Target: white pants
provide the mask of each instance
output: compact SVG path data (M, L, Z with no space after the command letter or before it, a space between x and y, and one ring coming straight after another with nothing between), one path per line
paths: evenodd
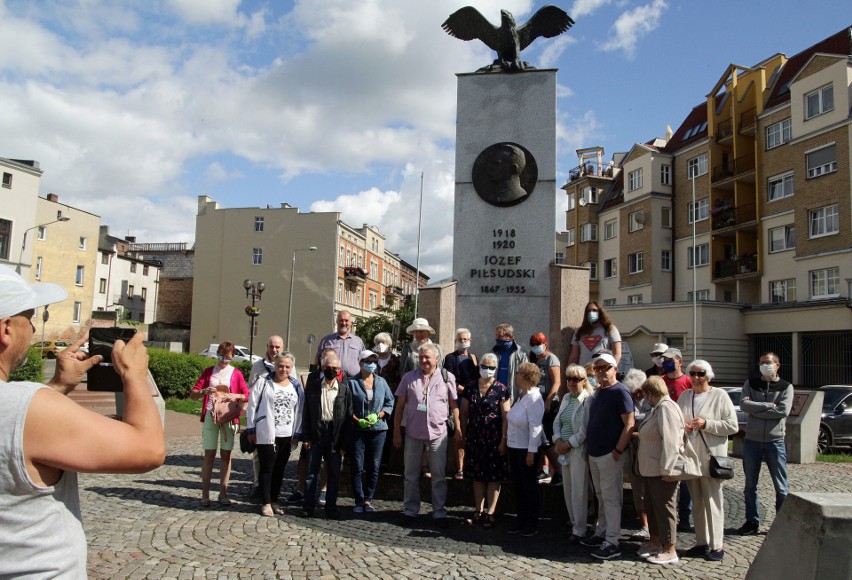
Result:
M561 467L564 499L572 524L572 532L575 536L583 537L586 533L588 514L589 466L584 449L577 449L573 448L568 451L569 465Z
M695 479L686 482L692 499L696 541L696 545L708 545L711 550L718 550L723 548L724 518L722 480L706 476Z
M616 462L611 452L599 457L588 457L592 481L598 501L598 514L595 535L604 538L613 545L618 546L621 535L621 514L623 502L623 454Z

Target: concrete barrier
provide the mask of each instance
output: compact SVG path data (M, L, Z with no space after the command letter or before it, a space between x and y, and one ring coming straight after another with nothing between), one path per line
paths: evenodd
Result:
M784 502L750 568L746 578L757 580L768 578L790 578L795 580L852 578L852 552L849 548L849 540L852 536L852 493L791 493Z

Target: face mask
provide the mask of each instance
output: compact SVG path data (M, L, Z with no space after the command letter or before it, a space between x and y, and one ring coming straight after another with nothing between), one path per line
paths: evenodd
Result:
M766 363L758 365L762 376L767 377L774 377L776 369L774 363Z
M459 350L465 350L469 348L471 343L470 341L462 341L456 343L456 349Z
M496 373L496 369L482 369L481 367L480 371L480 375L482 378L486 378L486 379L494 377Z
M379 354L382 354L388 351L388 346L385 344L383 343L379 343L375 345L373 350Z
M337 377L337 370L333 368L324 368L323 370L323 374L326 379L326 380L330 381L333 379Z
M676 368L676 364L673 360L671 361L663 361L661 366L666 373L674 372Z
M502 339L497 339L496 343L499 349L503 350L507 350L511 348L515 340L511 339L506 340Z
M595 377L590 375L587 379L588 384L593 388L597 388L597 382Z
M545 345L539 345L537 346L531 347L531 352L537 356L543 353L546 347Z
M661 367L662 367L662 358L658 356L654 357L652 357L652 361L656 366Z
M593 324L596 323L599 319L599 312L595 311L591 311L587 313L587 318L588 322Z
M375 373L375 372L377 368L377 364L375 363L367 363L363 365L363 369L369 373Z

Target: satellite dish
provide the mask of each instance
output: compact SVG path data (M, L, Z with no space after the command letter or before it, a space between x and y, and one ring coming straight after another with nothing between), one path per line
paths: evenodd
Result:
M582 207L586 206L588 202L586 198L585 197L583 197L581 198L580 199L578 203Z

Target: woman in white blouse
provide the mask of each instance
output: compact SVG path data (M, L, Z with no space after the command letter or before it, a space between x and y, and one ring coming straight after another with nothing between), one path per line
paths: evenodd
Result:
M526 362L519 366L516 373L515 382L521 394L507 414L508 427L507 432L507 441L510 475L515 492L517 518L515 524L506 531L511 534L519 534L523 536L534 536L537 532L540 501L537 477L539 449L543 442L542 420L544 412L544 402L538 387L540 376L539 367L533 363Z
M692 444L701 461L702 477L686 481L692 498L695 527L696 545L685 552L686 556L703 557L710 561L719 561L724 558L723 539L724 521L722 480L710 476L709 466L710 456L727 456L728 436L738 432L738 421L732 401L725 391L709 385L715 374L707 361L698 359L690 363L686 368L693 388L683 392L677 402L684 416L686 429L692 439Z

